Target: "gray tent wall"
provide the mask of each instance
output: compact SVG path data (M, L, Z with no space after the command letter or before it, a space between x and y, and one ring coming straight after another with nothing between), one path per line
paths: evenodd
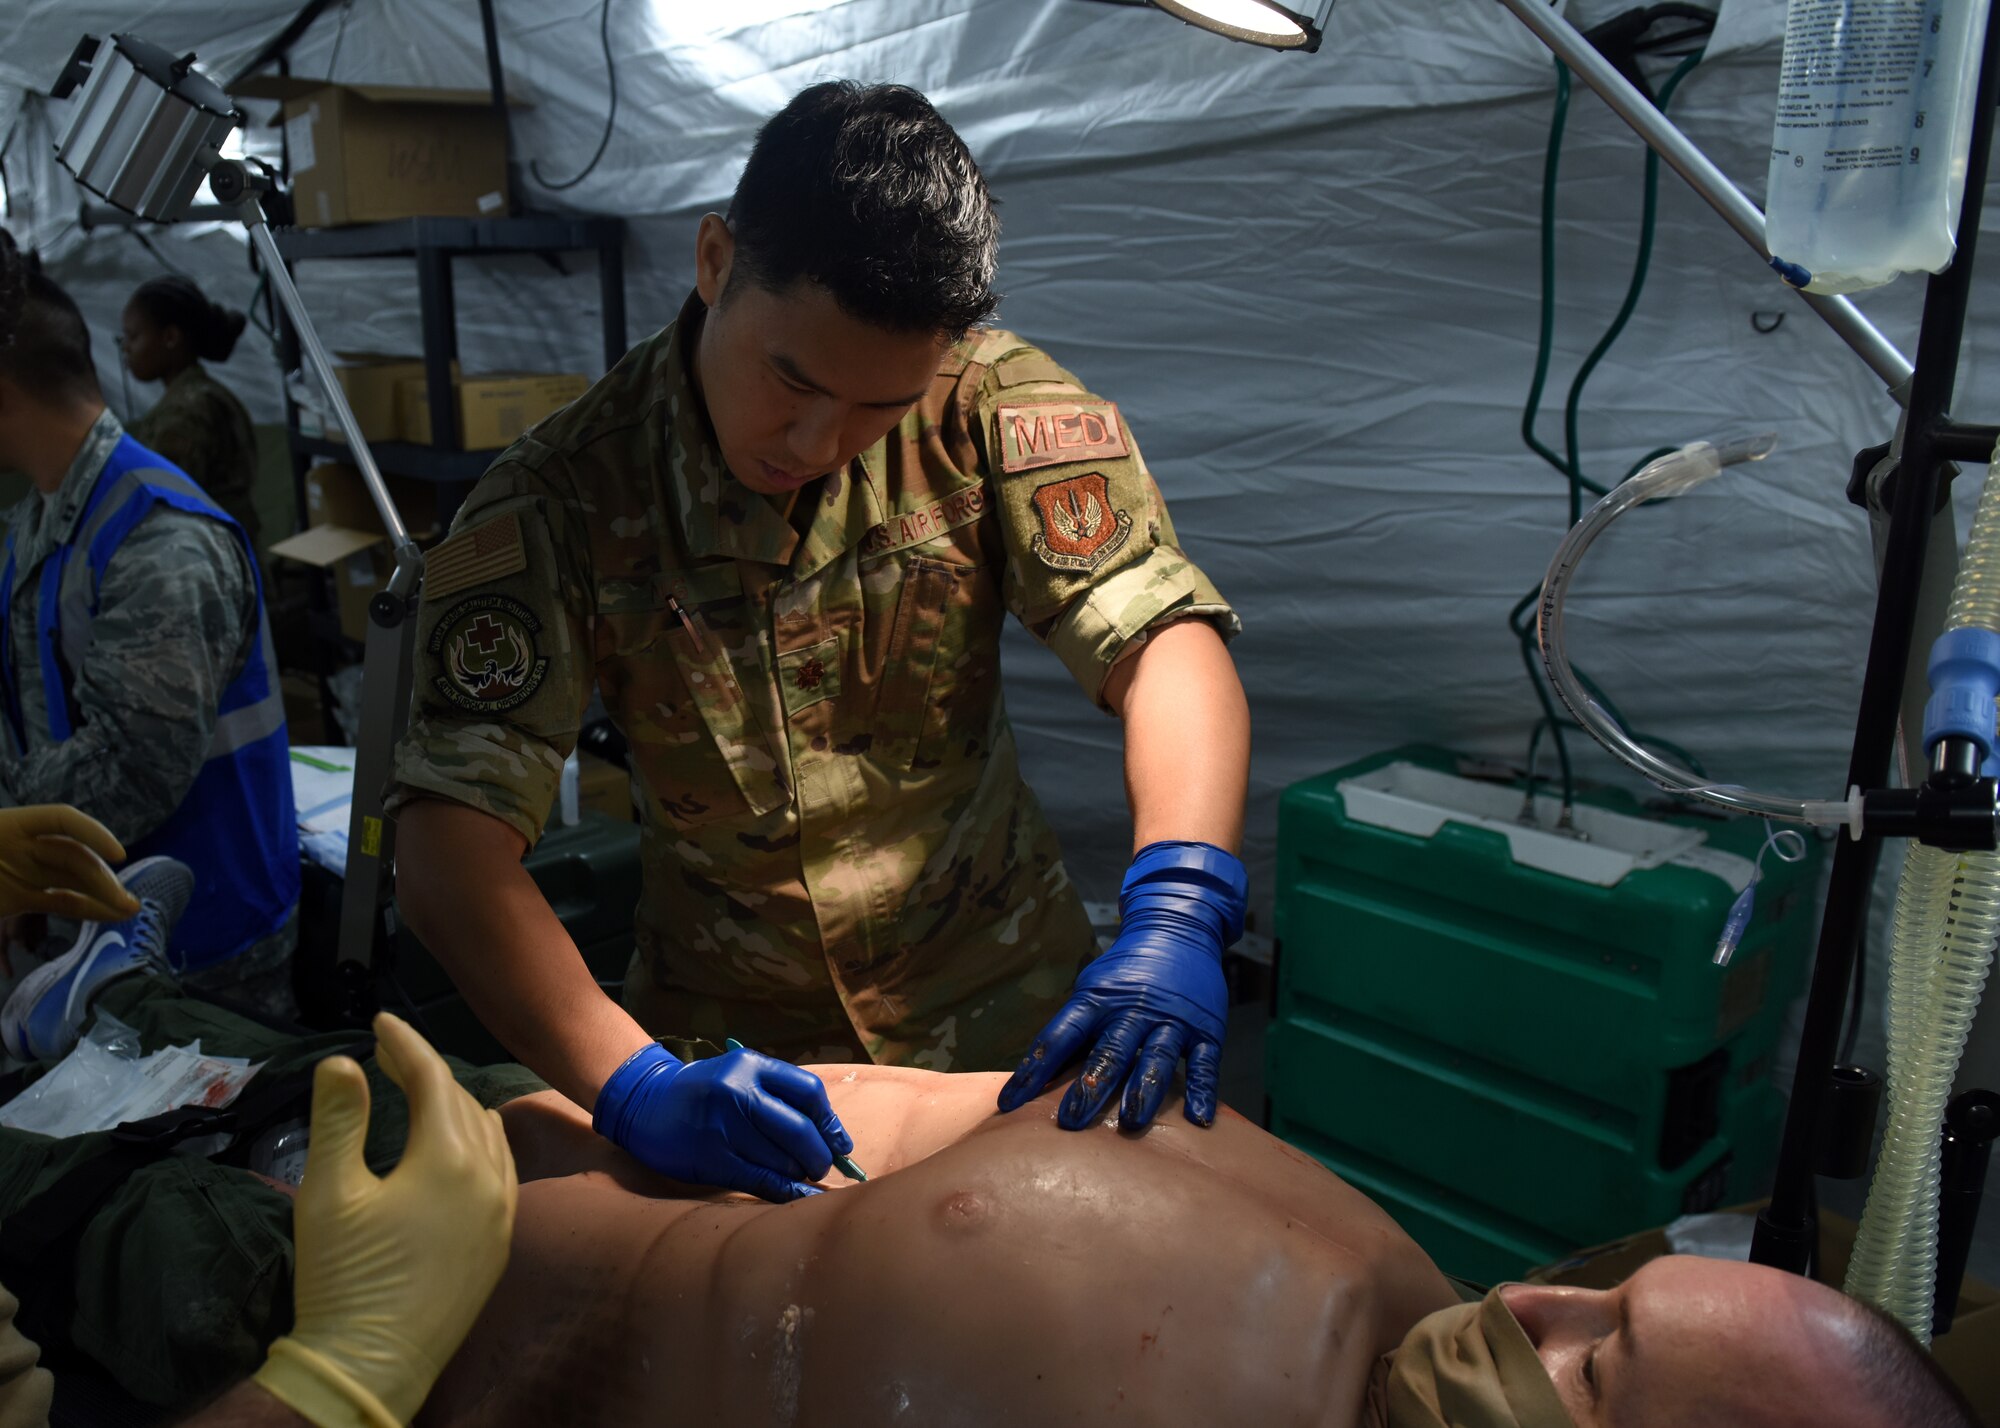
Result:
M1540 175L1554 89L1553 61L1497 4L1343 0L1319 55L1277 55L1208 38L1147 10L1062 0L610 1L621 92L618 130L596 172L562 199L634 220L627 281L635 333L670 319L690 280L694 220L725 202L757 123L803 85L831 75L911 83L928 92L971 142L1003 204L1002 321L1045 345L1127 413L1191 551L1241 610L1247 631L1235 647L1257 724L1248 845L1259 927L1268 932L1277 794L1296 779L1412 737L1518 760L1537 710L1503 619L1544 568L1566 517L1563 486L1516 435L1535 345ZM1630 328L1589 387L1581 433L1586 469L1610 480L1651 447L1770 428L1782 443L1771 459L1622 525L1577 596L1576 654L1639 724L1696 751L1719 779L1838 796L1874 593L1866 527L1841 494L1854 450L1891 434L1895 412L1873 378L1676 179L1665 175L1651 281ZM9 128L7 225L45 251L92 321L111 398L121 404L111 337L125 296L158 265L129 234L76 228L77 190L45 155L52 107L38 99L80 32L132 27L227 74L288 20L292 5L26 1L0 44L0 132ZM1622 296L1637 236L1643 147L1594 97L1578 90L1562 167L1556 360L1543 439L1559 441L1561 391ZM1086 707L1058 663L1012 631L1007 692L1026 763L1089 898L1113 898L1127 837L1116 723ZM516 152L565 177L595 148L605 107L595 0L497 0L503 57L517 93ZM522 259L462 266L458 307L466 366L595 368L594 279ZM1681 86L1673 114L1754 200L1762 196L1783 0L1726 0L1711 58ZM461 86L485 83L473 0L351 0L336 78ZM380 264L303 267L304 294L336 349L413 350L418 332L414 280ZM252 287L236 234L192 227L153 240L220 297L242 304ZM1976 290L1960 391L1991 394L2000 351L1993 284ZM278 417L277 374L254 333L221 371L263 421ZM1858 299L1894 342L1911 351L1922 288L1911 280ZM294 50L294 73L325 74L341 15L336 6ZM1623 4L1576 0L1571 16L1585 25ZM1578 740L1580 771L1611 774L1610 762Z

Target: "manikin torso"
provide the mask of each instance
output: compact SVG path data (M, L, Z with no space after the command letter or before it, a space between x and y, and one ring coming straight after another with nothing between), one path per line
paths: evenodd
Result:
M1053 1124L1060 1088L1009 1117L993 1112L1001 1075L819 1066L870 1180L786 1207L689 1189L644 1173L594 1135L577 1109L550 1095L515 1104L506 1114L524 1179L510 1268L472 1335L441 1380L419 1422L431 1425L729 1425L734 1428L1156 1423L1353 1426L1372 1366L1421 1317L1458 1299L1427 1257L1378 1207L1307 1157L1229 1111L1209 1130L1189 1126L1171 1101L1148 1133L1063 1132Z

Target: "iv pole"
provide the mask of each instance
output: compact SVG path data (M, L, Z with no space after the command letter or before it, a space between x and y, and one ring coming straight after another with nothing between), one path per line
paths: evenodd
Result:
M1889 489L1873 493L1890 504L1878 596L1847 778L1848 788L1880 790L1886 783L1925 576L1925 558L1946 464L1951 457L1985 463L1995 446L1996 428L1955 422L1950 415L1993 131L2000 32L1989 13L1955 258L1950 268L1929 280L1914 367L1844 298L1799 294L1885 383L1905 415L1895 444L1898 467ZM1752 1261L1805 1274L1817 1244L1813 1183L1817 1163L1819 1126L1882 844L1882 831L1868 827L1859 839L1843 838L1837 843L1770 1204L1757 1215ZM1763 215L1577 31L1539 0L1499 0L1684 178L1761 257L1768 259Z
M1863 831L1836 849L1771 1202L1758 1216L1752 1260L1805 1274L1816 1246L1813 1184L1821 1120L1883 836L1916 836L1939 846L2000 847L2000 809L1991 808L1991 787L1954 786L1945 770L1915 790L1885 790L1910 668L1916 617L1943 609L1938 590L1949 583L1956 554L1942 495L1948 461L1988 462L2000 436L2000 426L1964 423L1950 417L2000 83L2000 34L1989 5L1955 260L1928 282L1916 362L1912 364L1844 298L1797 293L1883 381L1903 414L1888 460L1858 471L1849 494L1877 523L1878 597L1849 766L1848 788L1866 796ZM1764 215L1556 9L1556 0L1499 0L1560 60L1581 78L1768 263ZM1270 43L1238 27L1219 23L1203 0L1151 0L1159 9L1230 38ZM1315 26L1274 0L1253 0L1300 32L1276 48L1318 49L1327 6ZM1923 811L1930 799L1957 799L1960 823ZM1903 762L1921 779L1926 771L1919 752ZM1927 548L1939 547L1926 569Z

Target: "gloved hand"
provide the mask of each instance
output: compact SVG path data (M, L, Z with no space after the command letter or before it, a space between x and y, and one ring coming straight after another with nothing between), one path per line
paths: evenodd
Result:
M1082 1073L1071 1086L1058 1111L1058 1125L1075 1131L1096 1123L1122 1085L1120 1126L1140 1130L1152 1122L1184 1053L1188 1064L1184 1114L1194 1124L1209 1126L1215 1118L1217 1076L1229 1002L1221 955L1243 932L1248 874L1237 857L1208 843L1165 841L1146 845L1133 860L1120 889L1121 929L1111 947L1081 970L1070 998L1040 1032L1031 1049L999 1094L999 1110L1009 1112L1037 1097L1087 1043L1095 1043Z
M823 1081L796 1066L749 1049L685 1064L656 1043L640 1048L616 1070L600 1092L593 1113L594 1128L653 1170L682 1181L743 1191L780 1203L823 1192L810 1183L827 1175L834 1154L851 1154L854 1143L831 1108Z
M0 809L0 917L32 912L57 915L80 920L121 921L138 913L139 901L121 885L107 863L123 862L126 854L118 839L96 820L68 805L53 804Z
M516 1171L499 1118L455 1084L443 1060L408 1024L385 1012L375 1018L378 1061L409 1099L410 1131L402 1162L385 1178L377 1178L362 1161L370 1104L361 1066L347 1057L329 1057L316 1068L307 1166L294 1208L296 1252L294 1328L273 1344L255 1382L320 1428L399 1428L413 1417L500 1278L507 1259L517 1197Z

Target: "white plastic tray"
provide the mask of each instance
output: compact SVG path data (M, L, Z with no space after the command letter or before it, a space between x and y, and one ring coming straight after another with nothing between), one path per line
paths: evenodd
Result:
M1433 837L1447 821L1490 830L1506 837L1514 863L1592 885L1612 887L1633 871L1675 862L1713 873L1740 890L1754 870L1749 860L1703 846L1707 834L1701 829L1625 815L1577 803L1573 810L1574 833L1555 831L1562 807L1558 796L1537 795L1535 825L1521 823L1522 793L1503 786L1459 777L1410 763L1398 762L1339 783L1348 816L1356 821L1424 838Z

